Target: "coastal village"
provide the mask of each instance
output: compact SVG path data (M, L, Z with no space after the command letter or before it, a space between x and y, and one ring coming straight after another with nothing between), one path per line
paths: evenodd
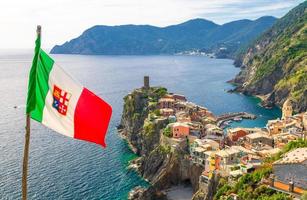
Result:
M172 149L179 148L186 145L188 146L189 156L190 163L201 167L203 170L199 179L199 189L206 191L210 180L215 173L228 180L228 182L246 174L253 172L259 168L265 160L278 154L286 144L292 141L301 140L305 140L307 131L307 112L293 114L292 104L290 100L285 101L282 108L282 119L268 120L266 127L245 128L241 127L231 128L222 127L224 123L220 123L219 117L214 116L207 108L200 106L188 101L186 97L179 94L167 93L160 98L157 105L158 109L151 113L145 121L167 121L166 127L161 130L161 134L165 140L169 143ZM271 189L297 197L303 194L307 189L307 148L298 148L289 152L278 160L273 162L273 173L265 180L261 181ZM230 115L232 120L242 120L237 115ZM149 78L145 76L145 88L149 86ZM233 194L233 199L236 199L237 194Z

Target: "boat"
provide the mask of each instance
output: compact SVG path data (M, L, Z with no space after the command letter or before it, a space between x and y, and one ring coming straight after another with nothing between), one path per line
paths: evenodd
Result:
M236 117L232 120L237 121L242 121L242 118L240 117Z

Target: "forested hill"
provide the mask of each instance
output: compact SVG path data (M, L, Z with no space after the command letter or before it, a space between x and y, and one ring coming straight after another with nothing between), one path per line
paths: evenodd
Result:
M236 77L235 81L239 86L237 90L254 95L266 95L266 104L270 104L274 103L280 106L287 98L291 99L297 112L302 111L306 111L307 107L307 3L306 1L293 9L282 18L277 21L271 29L267 31L254 42L246 52L239 56L236 62L243 69L240 74Z
M146 25L132 25L110 26L102 26L104 25L95 26L85 31L78 37L61 45L56 45L51 51L51 53L58 54L90 54L113 55L131 55L166 54L173 54L186 51L201 50L201 51L214 52L222 56L229 56L230 52L234 52L242 45L247 44L273 25L276 20L274 17L266 16L253 21L249 20L243 20L235 21L221 25L215 23L204 19L195 19L176 25L168 26L163 28Z

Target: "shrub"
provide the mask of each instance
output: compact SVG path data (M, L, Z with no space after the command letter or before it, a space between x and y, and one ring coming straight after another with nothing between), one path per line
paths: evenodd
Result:
M164 135L167 137L172 137L171 129L169 126L165 128L164 127L163 134Z
M134 113L132 118L134 121L139 119L141 115L140 113Z
M171 147L168 145L160 145L159 147L159 151L164 154L169 154L171 151Z
M159 87L161 88L158 88L155 92L159 98L160 98L166 95L167 93L167 89L165 88Z
M219 197L223 197L221 196L225 194L233 188L229 185L227 184L226 184L225 184L219 189L218 190L214 196L214 200L217 200L221 198Z
M146 135L150 135L154 133L155 130L153 129L155 128L153 123L151 122L147 122L145 123L143 129L144 127L144 131Z
M160 110L158 109L156 109L152 112L157 116L161 116Z

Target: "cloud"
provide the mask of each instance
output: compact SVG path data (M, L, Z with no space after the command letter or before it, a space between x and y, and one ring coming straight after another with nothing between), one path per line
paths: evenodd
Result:
M78 36L86 29L94 25L100 24L109 25L132 24L149 24L159 26L166 26L172 24L176 24L194 18L205 18L221 24L231 21L244 18L253 19L266 15L271 15L281 17L292 8L305 0L201 0L103 0L26 0L11 0L7 1L0 1L0 23L2 27L0 35L0 40L1 48L32 48L35 37L35 26L40 23L43 27L43 46L48 48L66 41Z
M265 15L271 15L277 17L281 17L292 8L304 1L296 0L249 0L250 1L242 0L238 0L236 1L227 1L223 4L213 4L210 6L200 7L197 9L198 13L194 13L198 16L208 18L216 22L220 23L224 23L228 21L236 20L246 18L251 19L255 19Z

